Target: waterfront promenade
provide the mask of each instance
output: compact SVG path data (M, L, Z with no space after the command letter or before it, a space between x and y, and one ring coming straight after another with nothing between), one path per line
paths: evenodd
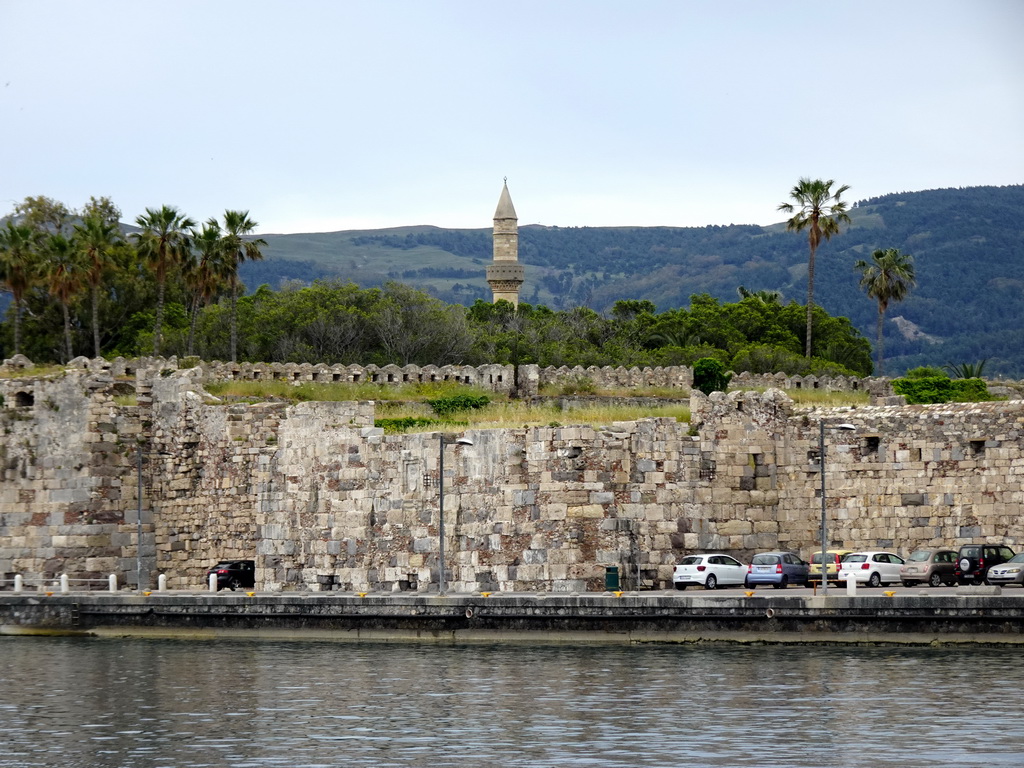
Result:
M543 593L477 593L473 594L300 592L281 593L184 591L136 592L0 593L0 634L60 634L93 636L314 638L341 641L485 642L650 643L692 643L703 642L865 644L886 643L917 645L980 643L1024 645L1024 590L1018 588L962 587L954 589L860 589L851 597L844 588L831 588L827 596L807 590L606 592L579 594Z

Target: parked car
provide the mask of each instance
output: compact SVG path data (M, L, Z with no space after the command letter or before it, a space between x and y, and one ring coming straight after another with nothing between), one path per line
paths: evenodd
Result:
M785 589L790 583L807 585L810 566L797 555L789 552L770 552L755 554L748 567L745 585L752 590L759 584L770 584L777 589Z
M1010 561L1016 554L1009 546L981 544L970 544L961 546L958 552L954 573L958 582L962 584L972 583L979 584L985 583L990 567Z
M836 581L836 575L838 571L838 566L843 558L853 550L841 549L830 549L825 551L826 559L826 569L827 579L831 582ZM821 560L822 554L820 549L811 554L810 565L810 570L808 578L808 583L820 583L821 579Z
M900 570L900 578L904 586L909 587L921 583L926 583L933 587L956 584L956 578L954 574L956 565L957 551L949 549L930 549L926 548L916 550L909 556Z
M235 561L226 561L219 563L208 570L207 575L207 583L211 574L216 574L217 591L227 587L233 591L240 588L253 588L255 584L255 564L253 560L237 560Z
M904 563L904 559L894 553L882 551L853 552L845 556L838 566L838 577L840 581L847 580L851 574L857 583L864 582L871 587L875 587L901 582L900 570Z
M676 589L683 590L692 585L701 585L708 589L715 589L720 586L735 585L743 585L747 574L747 566L729 555L716 553L691 555L684 557L674 569L673 581Z
M993 566L989 569L987 578L989 583L995 585L1014 584L1018 584L1024 587L1024 553L1015 555L1009 560L1004 563Z

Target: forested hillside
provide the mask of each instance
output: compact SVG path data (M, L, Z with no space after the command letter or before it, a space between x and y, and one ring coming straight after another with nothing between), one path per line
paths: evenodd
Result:
M889 307L886 326L886 371L897 372L918 365L988 361L986 372L1024 378L1024 185L899 193L857 202L850 212L853 223L818 251L815 299L829 314L849 317L869 340L875 337L876 304L861 291L852 265L878 248L897 248L915 257L918 284L906 301ZM706 293L725 301L736 301L738 287L781 292L784 301L806 301L807 240L780 224L769 227L742 225L677 228L661 227L569 228L530 226L520 227L520 259L527 267L522 300L559 309L583 305L604 313L619 299L647 299L661 312L690 305L690 295ZM387 230L267 236L266 260L242 265L241 276L251 290L264 282L276 288L287 280L310 281L319 277L342 278L368 288L393 279L424 290L443 300L471 305L475 299L490 299L483 271L491 256L491 229L451 230L420 226Z

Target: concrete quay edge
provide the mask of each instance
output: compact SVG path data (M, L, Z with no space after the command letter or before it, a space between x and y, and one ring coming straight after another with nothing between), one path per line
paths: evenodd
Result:
M930 595L787 596L763 593L727 596L631 593L456 595L416 594L168 592L136 593L0 593L0 635L62 635L104 637L168 637L198 639L296 639L356 642L641 644L646 643L769 643L773 644L1024 645L1024 589L1009 594L979 589L976 594Z

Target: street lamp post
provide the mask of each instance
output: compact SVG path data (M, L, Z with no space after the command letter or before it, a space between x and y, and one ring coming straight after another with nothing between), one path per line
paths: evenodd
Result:
M825 432L825 422L822 418L819 422L819 453L820 457L821 517L820 525L821 547L821 577L823 594L827 596L828 582L828 576L826 560L827 545L826 491L826 455ZM846 423L834 425L836 429L848 430L854 430L856 426Z
M444 504L444 451L446 443L444 432L439 432L439 446L440 450L439 457L439 594L444 595L446 591L445 558L445 527ZM462 436L454 442L458 445L473 445L472 441Z

